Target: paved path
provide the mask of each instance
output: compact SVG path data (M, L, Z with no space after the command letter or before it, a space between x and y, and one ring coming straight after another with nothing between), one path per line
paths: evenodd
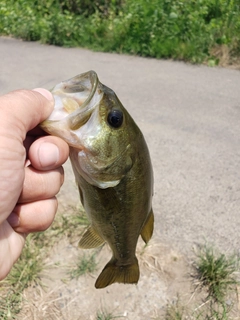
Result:
M161 242L170 243L184 253L189 253L194 244L204 243L204 239L222 249L231 251L240 249L240 71L189 65L183 63L112 54L91 52L87 50L74 48L68 49L4 38L0 38L0 93L2 94L17 88L51 87L61 81L91 69L97 72L101 81L113 89L139 125L145 135L149 146L155 173L155 185L154 208L156 219L155 238L159 238Z

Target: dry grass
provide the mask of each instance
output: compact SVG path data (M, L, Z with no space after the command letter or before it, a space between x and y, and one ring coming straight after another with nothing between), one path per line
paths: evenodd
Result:
M231 54L229 47L226 45L215 45L210 51L210 55L215 58L211 59L213 60L209 59L207 64L211 66L211 62L212 64L212 66L219 65L219 66L234 69L240 69L240 60L239 56ZM210 64L209 62L210 60Z

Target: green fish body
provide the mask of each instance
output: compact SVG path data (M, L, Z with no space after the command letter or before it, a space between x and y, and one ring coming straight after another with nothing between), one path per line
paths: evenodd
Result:
M90 226L85 232L79 242L79 246L86 249L98 247L107 241L113 253L112 257L100 274L95 284L95 288L103 288L115 282L124 283L137 283L139 279L139 270L138 261L135 254L138 238L140 234L146 243L151 239L154 221L152 207L153 183L153 175L151 162L148 149L144 138L140 130L112 90L100 83L95 72L91 71L66 81L53 88L52 92L55 98L55 108L51 116L41 124L42 128L49 133L60 137L70 145L70 159L78 187L82 204L90 221Z

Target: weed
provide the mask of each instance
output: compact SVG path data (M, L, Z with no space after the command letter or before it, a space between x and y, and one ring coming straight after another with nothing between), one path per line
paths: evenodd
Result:
M96 264L95 255L96 255L95 253L88 257L85 255L84 255L80 257L79 258L76 266L77 267L70 271L70 275L71 279L77 278L75 279L77 279L82 275L87 274L85 273L90 273L96 270L97 262Z
M109 320L122 318L122 316L116 316L116 315L114 316L112 312L107 312L106 310L102 310L97 312L96 320Z
M208 298L212 299L216 302L223 303L227 293L235 287L239 283L235 278L235 273L238 269L239 258L234 255L230 257L227 257L223 254L215 253L214 249L210 247L205 246L198 252L198 260L195 265L197 273L197 277L199 281L201 286L207 288L208 294Z
M166 320L183 320L184 318L184 313L185 309L180 303L178 299L177 302L173 304L169 305L168 304L166 315Z
M230 313L233 307L233 305L227 305L224 301L223 303L217 302L212 301L211 299L205 302L200 308L203 306L202 310L194 311L193 314L194 314L196 319L199 320L228 320L233 319L230 317Z
M237 300L237 295L234 295L234 288L236 289L238 282L236 279L236 272L238 271L239 263L239 257L236 255L232 255L228 257L214 249L210 246L206 245L200 248L197 253L197 258L193 265L195 270L194 278L194 282L196 286L196 290L189 301L195 296L196 292L198 292L196 300L198 306L193 310L187 308L187 304L181 304L179 296L175 303L168 305L165 317L165 320L181 320L185 319L204 320L228 320L233 319L230 315L234 314L236 310L234 310L234 304ZM203 303L199 304L199 296L200 300Z
M75 209L70 207L67 214L62 214L56 221L53 225L51 229L54 234L55 238L57 236L65 235L69 238L79 234L81 232L83 225L85 228L88 223L87 217L86 216L83 212L79 212Z

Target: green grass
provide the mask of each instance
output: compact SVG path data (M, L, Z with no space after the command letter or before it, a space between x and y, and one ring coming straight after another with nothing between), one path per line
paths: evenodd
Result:
M84 255L79 257L75 268L72 269L69 274L70 274L71 279L77 279L81 276L87 273L90 273L96 270L97 265L95 257L96 257L96 254L94 252L92 255L88 256Z
M107 320L118 319L123 318L125 317L114 315L114 313L113 312L109 312L105 310L101 310L99 311L98 311L96 316L96 320Z
M196 277L201 288L207 290L207 296L205 300L205 310L197 312L198 319L215 320L227 320L231 319L230 314L237 299L236 289L239 282L236 278L236 275L239 270L239 257L236 255L227 256L210 246L204 245L197 254L197 260L195 264L196 273Z
M44 43L65 46L78 46L90 48L96 50L124 53L161 58L171 58L199 63L206 62L213 66L219 63L234 63L240 56L240 4L238 0L124 0L101 0L97 1L79 0L0 0L0 34L12 36L34 41L39 40Z
M179 299L176 304L172 304L168 306L166 314L165 320L182 320L186 318L184 316L185 312L185 307L180 304Z
M237 290L237 285L239 285L237 278L239 270L239 257L236 255L232 255L228 256L219 252L211 246L206 245L201 247L197 253L196 259L193 264L193 282L196 289L192 297L196 295L199 299L194 302L198 304L194 309L190 310L189 305L181 302L179 296L176 302L168 305L166 311L165 320L181 320L185 319L204 320L227 320L240 319L232 316L237 313L235 304L238 305ZM191 305L194 305L193 300Z
M216 302L222 303L225 299L226 295L229 291L234 289L238 283L236 279L235 274L239 267L239 258L235 255L228 257L224 254L216 252L212 247L205 246L198 252L198 259L196 265L197 277L199 281L201 286L207 288L208 298L212 299Z

